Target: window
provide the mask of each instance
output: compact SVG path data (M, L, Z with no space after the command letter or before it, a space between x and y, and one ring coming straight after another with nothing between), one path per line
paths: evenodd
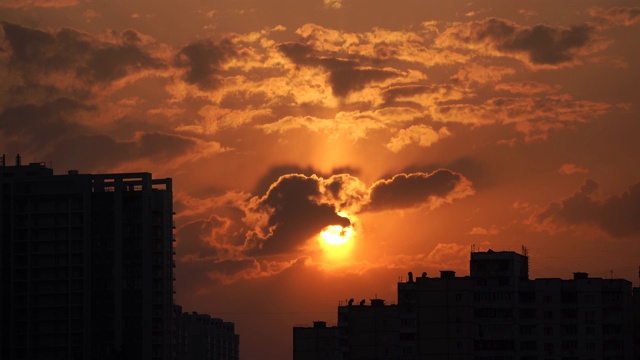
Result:
M586 311L585 314L585 323L588 324L593 324L595 321L595 312L593 311Z

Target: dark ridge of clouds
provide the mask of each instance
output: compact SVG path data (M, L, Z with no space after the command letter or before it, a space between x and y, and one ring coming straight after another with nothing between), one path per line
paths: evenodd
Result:
M189 84L196 85L201 89L212 89L216 88L221 84L222 80L219 74L221 65L225 63L228 59L237 55L237 52L232 42L226 39L216 44L210 38L189 44L181 49L174 59L174 66L185 69L183 80Z
M381 180L374 183L370 189L370 203L363 209L366 211L380 211L412 208L421 206L433 199L443 199L449 196L466 180L462 175L448 170L443 169L430 173L423 173L401 174L395 175L389 180Z
M320 66L329 72L329 81L334 95L340 97L346 97L350 92L361 90L371 83L380 82L398 76L398 72L361 66L357 61L326 57L320 57L315 55L312 47L298 43L283 43L278 45L278 49L286 56L297 65L306 66Z
M21 71L21 75L26 79L35 80L53 73L72 74L79 80L88 85L99 84L106 84L124 78L133 73L148 69L160 69L165 67L163 61L155 56L146 48L148 44L142 35L133 30L126 30L119 36L113 32L111 41L106 41L72 29L64 28L54 32L50 32L34 29L11 23L5 21L1 23L5 34L5 40L10 50L10 63L12 67Z
M626 191L620 195L599 199L593 197L599 185L592 180L586 180L577 193L563 200L550 204L542 211L534 215L534 221L541 224L586 225L596 226L615 238L640 237L640 183L634 184Z
M594 27L587 24L573 26L568 28L562 27L555 27L541 24L530 27L519 25L507 20L495 18L491 18L483 20L458 25L445 30L439 39L440 43L460 47L484 45L488 50L497 51L504 54L525 54L532 65L543 65L556 66L573 62L577 53L588 46L595 40Z

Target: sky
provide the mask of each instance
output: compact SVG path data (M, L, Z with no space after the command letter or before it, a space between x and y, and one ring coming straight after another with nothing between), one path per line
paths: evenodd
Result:
M11 160L19 152L25 162L48 162L59 175L73 168L83 173L152 172L156 178L172 177L176 227L176 301L187 311L196 311L234 322L241 338L241 359L292 359L292 326L319 320L335 323L338 303L349 298L396 300L396 285L410 271L438 276L441 269L467 276L470 249L529 251L531 278L550 277L570 278L579 270L595 277L628 279L638 286L640 235L640 8L636 1L580 1L272 0L1 0L0 5L0 150Z

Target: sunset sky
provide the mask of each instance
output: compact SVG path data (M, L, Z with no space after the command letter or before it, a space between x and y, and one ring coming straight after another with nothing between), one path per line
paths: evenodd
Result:
M437 276L443 268L467 276L470 248L520 251L524 244L530 251L530 277L569 277L578 270L596 277L623 277L637 285L640 248L640 8L635 1L219 0L0 0L0 150L11 162L18 152L25 162L46 161L61 175L71 168L86 173L146 171L173 180L177 246L176 263L176 300L187 311L199 311L234 322L241 337L241 359L292 359L292 325L321 320L335 323L338 301L379 297L395 303L397 281L409 271ZM333 240L347 239L345 244L328 245L319 234L333 224Z

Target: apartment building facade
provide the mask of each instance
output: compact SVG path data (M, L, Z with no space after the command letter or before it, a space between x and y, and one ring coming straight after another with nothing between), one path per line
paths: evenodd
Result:
M43 163L22 164L18 155L15 166L7 166L4 156L0 169L0 291L0 359L171 359L171 326L173 295L173 220L171 179L154 179L150 173L107 174L95 175L70 171L64 175L57 175Z

